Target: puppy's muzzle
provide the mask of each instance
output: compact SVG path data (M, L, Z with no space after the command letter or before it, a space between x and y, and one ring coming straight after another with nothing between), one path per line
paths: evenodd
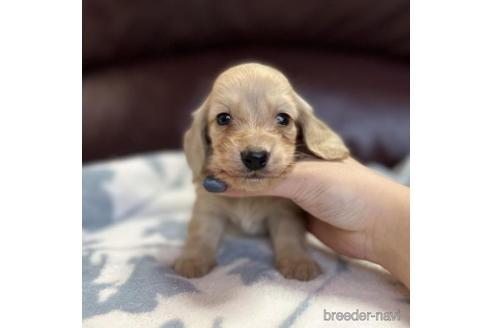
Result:
M269 157L269 153L266 151L254 151L249 150L241 152L241 159L244 165L248 170L253 171L259 170L265 167L267 164Z

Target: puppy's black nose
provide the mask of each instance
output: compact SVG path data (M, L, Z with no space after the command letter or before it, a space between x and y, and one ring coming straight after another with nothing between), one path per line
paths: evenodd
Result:
M257 170L261 169L265 167L267 163L269 155L267 151L244 151L242 152L241 153L241 158L244 165L250 170Z

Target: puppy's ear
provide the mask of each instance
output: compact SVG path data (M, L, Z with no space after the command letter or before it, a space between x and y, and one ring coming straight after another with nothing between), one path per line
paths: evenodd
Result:
M312 107L294 91L294 97L299 113L299 125L301 130L302 142L309 152L322 159L327 160L340 160L349 156L349 151L340 137L325 124L315 116Z
M207 125L208 99L197 109L192 114L193 119L191 127L186 132L184 138L184 149L187 161L192 171L194 181L201 177L206 163L206 159L208 155L208 147L206 133L207 135Z

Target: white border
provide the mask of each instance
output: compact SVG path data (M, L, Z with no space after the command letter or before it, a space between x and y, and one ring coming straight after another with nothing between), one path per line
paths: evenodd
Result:
M81 54L81 1L2 1L0 6L0 188L2 192L0 211L1 232L0 243L1 254L0 295L2 303L1 327L76 327L81 325Z
M48 324L52 327L73 327L81 324L81 179L80 174L81 152L81 2L65 1L5 1L0 3L0 151L0 186L2 193L0 212L2 235L0 239L2 265L0 283L0 293L3 303L0 325L21 327ZM492 101L491 4L485 1L437 2L413 0L412 5L411 105L412 167L412 325L429 327L455 323L477 326L487 325L490 300L491 201L492 163L490 154Z
M451 1L411 1L411 155L412 161L411 202L411 322L416 327L443 327L456 323L472 327L490 324L489 315L492 274L490 268L492 231L490 206L492 202L491 183L491 153L492 69L490 2L480 1L455 2Z

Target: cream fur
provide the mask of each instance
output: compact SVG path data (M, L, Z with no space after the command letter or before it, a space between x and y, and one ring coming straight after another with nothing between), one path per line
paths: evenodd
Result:
M286 77L276 69L261 64L251 63L232 67L219 75L214 84L211 92L200 108L194 112L192 125L185 135L184 146L187 160L192 170L197 195L188 232L188 237L183 252L174 265L175 272L186 277L199 277L210 271L215 264L215 254L227 224L234 224L245 232L253 234L269 232L275 253L276 268L287 278L302 280L311 280L321 272L319 266L307 253L305 245L305 213L290 200L268 197L231 198L205 191L201 184L206 175L212 175L224 181L233 189L251 191L267 188L278 182L290 170L302 152L326 160L338 160L347 157L349 153L342 140L327 126L316 118L311 107L292 88ZM261 149L270 152L270 157L267 166L260 171L249 172L242 164L239 153L246 149ZM231 114L233 120L229 127L219 126L214 119L222 112ZM279 126L274 117L281 112L291 116L291 123L287 126Z

